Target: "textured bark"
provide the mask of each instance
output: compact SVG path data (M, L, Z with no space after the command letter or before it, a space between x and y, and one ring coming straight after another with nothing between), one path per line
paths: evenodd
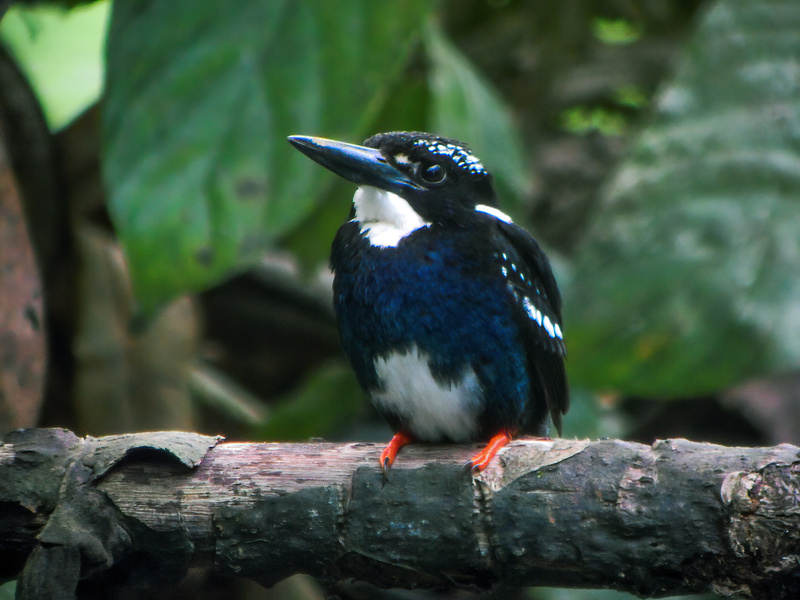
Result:
M617 588L646 596L712 591L752 598L796 598L800 592L800 448L785 445L769 448L730 448L681 440L660 441L652 446L620 441L521 440L507 447L482 475L475 477L462 467L476 447L416 445L404 447L386 481L376 464L380 447L370 444L276 444L218 443L215 438L172 432L82 439L62 430L34 430L10 434L0 450L0 578L20 576L19 597L84 597L84 591L136 585L165 585L181 579L190 563L271 584L300 571L328 580L357 579L392 587L488 586L503 584Z

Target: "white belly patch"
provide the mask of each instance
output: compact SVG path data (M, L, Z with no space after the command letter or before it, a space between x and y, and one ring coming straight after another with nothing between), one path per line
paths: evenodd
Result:
M406 353L393 353L375 360L375 367L383 389L372 394L372 400L379 409L390 411L409 423L409 433L421 441L440 441L444 439L460 442L473 441L478 432L477 418L481 407L482 390L473 369L466 370L462 378L451 385L441 384L434 379L428 364L429 356L414 346Z

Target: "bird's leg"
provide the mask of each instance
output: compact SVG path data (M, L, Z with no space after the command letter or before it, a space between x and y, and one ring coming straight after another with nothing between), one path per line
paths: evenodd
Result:
M412 441L412 439L407 433L399 432L393 436L388 445L383 450L380 456L380 460L381 468L385 470L392 465L395 459L396 455L400 448Z
M470 462L472 471L482 472L487 467L498 451L508 443L512 438L512 433L506 430L504 430L492 437L482 451L473 456Z

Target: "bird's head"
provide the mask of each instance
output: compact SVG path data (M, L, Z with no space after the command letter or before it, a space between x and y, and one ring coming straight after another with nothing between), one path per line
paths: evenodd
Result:
M373 135L361 146L320 138L304 136L289 136L289 141L300 151L337 174L360 187L354 198L355 219L376 231L388 228L396 232L397 241L420 227L434 224L446 226L466 223L477 210L493 210L496 205L496 198L490 174L464 143L422 132L391 132ZM372 242L376 245L396 245L396 243L385 244Z

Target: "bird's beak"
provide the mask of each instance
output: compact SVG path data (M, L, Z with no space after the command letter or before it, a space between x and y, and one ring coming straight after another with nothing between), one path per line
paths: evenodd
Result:
M421 189L407 175L390 164L379 150L318 137L296 135L288 137L288 141L305 155L342 177L358 185L366 185L397 193L405 189Z

